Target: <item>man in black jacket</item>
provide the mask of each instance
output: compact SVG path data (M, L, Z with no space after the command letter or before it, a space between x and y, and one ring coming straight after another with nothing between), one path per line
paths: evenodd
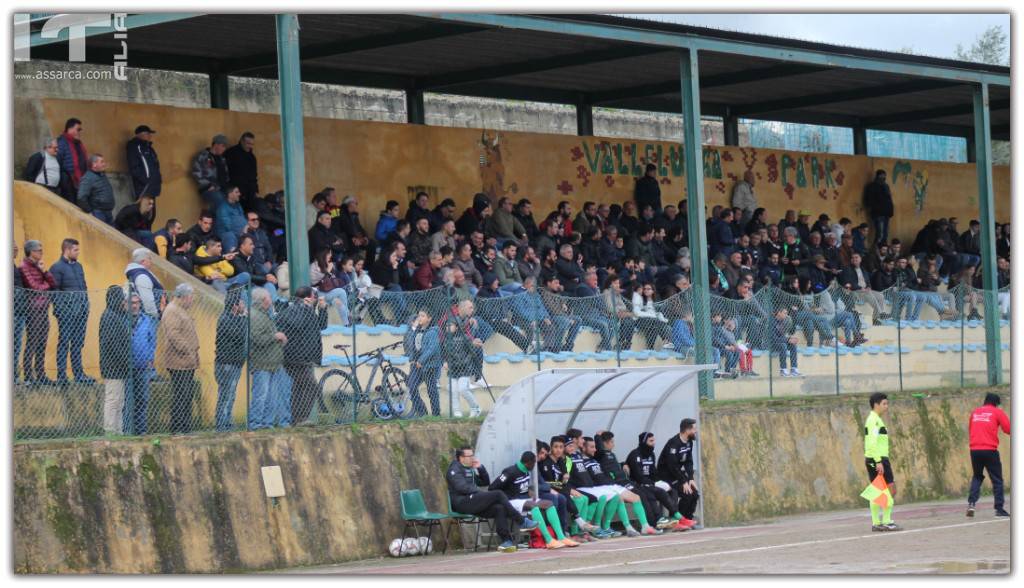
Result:
M114 227L130 238L152 250L157 251L152 230L152 224L155 214L154 197L144 193L135 203L124 206L117 214L114 221Z
M626 460L629 476L633 482L635 490L639 493L644 500L645 508L650 513L660 512L659 504L665 508L672 518L659 517L656 527L660 529L670 528L681 531L691 528L680 524L682 516L678 511L678 499L669 494L670 488L667 483L656 480L656 459L654 451L655 439L653 433L644 432L639 434L639 445L629 453Z
M235 269L235 275L248 272L253 286L266 289L272 302L276 302L278 298L276 275L268 272L265 265L259 262L255 254L256 245L254 239L251 235L243 233L239 238L236 256L229 261Z
M693 456L697 431L696 420L688 418L683 418L680 424L680 432L666 443L660 454L657 465L658 478L668 483L670 487L678 493L679 499L678 509L681 515L680 524L691 527L695 525L693 518L700 497L694 477Z
M361 224L358 211L358 201L354 196L348 195L342 201L342 208L338 216L332 220L332 230L337 234L341 235L345 243L345 253L351 257L361 254L365 260L367 265L372 265L375 258L377 243L367 233Z
M247 130L241 136L238 143L225 151L224 156L232 183L239 188L241 195L240 203L246 211L252 210L259 195L257 160L253 150L255 142L255 135Z
M207 240L214 235L213 226L214 219L210 212L203 210L200 213L197 223L188 229L185 235L192 243L191 249L194 252L200 247L205 245Z
M655 213L660 213L662 209L660 187L657 177L657 166L654 164L647 164L645 168L645 175L636 181L634 198L638 210L643 210L645 206L649 205L653 209Z
M317 214L317 222L308 230L309 250L310 262L315 259L316 254L323 250L330 250L336 264L345 256L345 243L342 237L331 229L332 223L331 214L324 209ZM295 263L301 263L297 259Z
M61 167L56 155L58 148L57 139L48 139L42 150L32 154L27 161L22 177L24 181L36 183L61 196L61 184L66 185L66 174Z
M152 136L157 132L146 125L141 125L135 128L134 137L126 143L126 155L133 188L133 196L137 198L144 194L157 197L161 194L162 180L159 161L157 153L153 147Z
M519 461L503 470L488 487L489 490L498 490L504 492L512 506L521 512L529 512L532 521L539 523L539 529L545 541L547 549L559 549L565 547L575 547L580 544L565 537L559 516L553 502L533 495L531 488L531 473L536 463L536 456L533 452L527 451L522 453ZM552 537L545 523L545 517L555 531L555 537Z
M301 286L294 292L294 299L285 310L281 312L277 320L278 329L285 334L287 343L284 348L284 367L292 381L291 410L293 424L300 425L308 419L313 405L316 401L317 387L314 370L322 364L322 342L321 331L326 328L328 320L326 299L318 297L315 291L308 286Z
M864 205L872 222L875 232L875 242L879 243L888 241L889 222L894 213L894 206L890 187L886 182L886 172L880 169L876 171L874 181L865 186L864 195Z
M570 473L572 469L572 461L566 453L565 438L559 434L551 438L550 447L538 442L538 471L542 479L549 487L551 492L556 492L567 499L566 508L570 522L575 524L585 541L592 539L588 534L599 529L595 526L583 518L584 510L592 503L596 503L597 499L591 495L586 495L572 487ZM548 454L542 457L542 451Z
M472 448L467 446L456 449L455 459L447 468L446 479L451 507L454 512L473 515L483 518L494 519L494 530L503 541L498 547L498 551L508 553L517 551L509 520L526 529L532 529L537 523L524 517L512 505L503 491L481 490L480 486L489 486L490 479L486 469L475 456Z

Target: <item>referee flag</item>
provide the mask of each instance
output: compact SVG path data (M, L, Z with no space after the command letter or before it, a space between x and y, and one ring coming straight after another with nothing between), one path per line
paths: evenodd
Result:
M891 503L892 499L890 492L883 476L880 473L867 487L860 496L865 499L876 504L882 508L886 508Z

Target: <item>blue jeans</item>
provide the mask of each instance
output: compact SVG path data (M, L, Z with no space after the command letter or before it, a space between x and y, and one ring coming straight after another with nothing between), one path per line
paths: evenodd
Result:
M940 315L946 312L946 307L945 302L937 292L917 292L916 294L923 303L927 304L936 310Z
M851 312L843 310L837 312L833 321L833 325L834 327L843 329L845 338L848 346L853 341L856 329L856 319Z
M287 426L291 425L291 381L283 367L273 371L261 370L252 372L252 378L251 382L252 390L248 415L248 430L254 430L276 426Z
M218 394L216 408L216 431L229 431L232 427L232 411L235 399L237 385L241 374L242 366L223 363L215 363L215 377L218 387Z
M892 305L894 310L893 315L897 320L901 320L901 316L906 320L917 320L919 316L924 300L915 292L907 290L901 290L895 293L896 303ZM902 309L906 309L904 313Z
M580 323L571 319L570 317L562 315L555 315L550 318L552 324L546 328L542 326L546 345L545 349L550 352L571 351L573 347L580 328Z
M787 342L775 342L772 346L772 352L779 354L779 363L781 369L787 369L787 353L789 357L789 363L793 369L797 368L797 348L795 344Z
M725 370L729 371L735 369L738 363L740 355L738 351L721 350L725 357Z
M819 341L824 341L831 338L831 326L828 319L822 316L806 310L801 310L794 313L794 318L797 325L802 329L809 346L813 344L814 329L819 332Z
M345 289L339 287L331 290L325 293L321 293L321 296L332 306L337 310L342 325L349 326L349 310L347 293Z
M114 218L111 211L93 210L91 214L96 218L113 227Z
M15 315L13 319L13 362L12 367L16 380L18 376L19 362L19 358L21 354L23 336L26 323L26 319L24 315Z
M267 282L258 287L264 288L269 294L272 303L277 301L279 298L278 289L276 285L270 282Z
M292 425L292 393L293 381L287 372L284 367L280 367L274 373L270 381L271 399L274 404L273 422L273 426L288 427Z
M214 190L212 191L200 191L200 195L202 199L207 205L207 207L211 213L214 213L219 205L221 203L226 199L226 195L220 190ZM224 251L227 251L226 247Z
M440 366L430 368L426 367L420 368L412 367L408 382L408 388L412 403L413 415L417 417L426 415L426 408L419 394L419 388L422 383L426 383L428 397L431 407L431 413L434 417L440 415L439 381L440 377Z
M215 289L222 293L226 293L230 286L237 284L247 285L251 283L251 278L249 273L243 272L225 280L214 280L211 284Z
M126 435L146 435L148 426L148 405L150 397L150 383L155 374L155 370L149 366L142 368L134 368L130 379L125 381L125 403L122 418L122 429Z
M69 355L73 375L78 380L85 376L82 363L82 349L85 343L86 328L88 319L88 312L71 315L63 313L58 317L58 341L56 351L56 374L58 379L66 379L66 367Z
M889 217L881 216L872 217L872 221L875 231L875 241L876 243L888 240L889 232Z
M580 317L581 324L597 330L600 334L600 339L597 350L600 351L611 349L612 341L611 325L608 319L594 315Z
M153 232L149 231L141 230L137 230L136 234L140 243L144 246L153 251L157 251L157 247L153 236Z

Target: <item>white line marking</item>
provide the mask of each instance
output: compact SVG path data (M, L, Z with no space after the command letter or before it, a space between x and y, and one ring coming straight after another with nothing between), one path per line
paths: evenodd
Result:
M630 566L681 560L703 557L710 557L764 551L787 548L849 541L860 539L868 539L889 536L897 536L915 533L995 523L1006 522L1010 519L1000 520L980 521L907 530L896 532L878 533L856 536L816 540L785 544L773 545L706 553L693 554L664 558L594 565L584 567L554 570L544 573L548 574L561 574L619 566Z

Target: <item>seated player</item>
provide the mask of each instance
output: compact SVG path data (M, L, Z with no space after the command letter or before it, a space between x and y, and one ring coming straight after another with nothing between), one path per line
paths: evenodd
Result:
M532 495L531 484L531 472L536 464L537 456L532 452L527 451L522 454L518 462L504 469L500 475L490 484L489 490L499 490L505 493L511 505L520 512L529 512L532 520L539 524L539 529L545 541L547 549L560 549L564 547L575 547L580 544L565 537L557 512L551 500L537 499ZM544 514L554 530L556 538L552 537L545 523Z
M653 509L660 505L664 507L671 516L671 520L663 517L658 519L657 528L669 528L674 530L683 531L692 528L682 522L682 516L678 509L678 500L668 483L657 479L655 449L655 438L652 432L644 432L639 434L639 445L628 454L626 464L630 478L636 486L636 490L645 500L645 509L649 503ZM649 510L650 513L659 511Z
M615 503L618 499L617 493L609 491L599 491L593 490L597 485L584 465L585 457L582 449L584 445L582 431L572 428L567 431L566 438L566 451L569 458L567 467L570 475L569 482L571 487L587 499L587 504L583 505L581 501L576 503L580 510L582 518L599 528L591 534L598 539L606 539L621 536L622 533L603 528L601 524L604 514L610 503L612 504L611 512L614 512Z
M533 520L527 519L509 501L505 493L500 491L481 490L480 486L487 486L490 482L489 475L484 467L475 456L472 447L465 446L456 450L455 459L448 467L446 477L451 507L455 512L474 515L484 518L493 519L495 531L502 540L497 551L508 553L517 551L510 524L510 520L525 529L531 529L538 525Z
M565 444L563 436L553 436L549 445L538 440L538 468L541 478L539 486L541 491L540 498L556 501L556 509L562 522L564 532L577 542L588 542L593 539L588 533L599 529L582 518L580 508L585 508L588 503L588 498L571 487L569 471L573 464L565 453ZM570 532L575 528L576 533Z
M641 529L640 534L651 535L661 534L661 532L650 525L647 518L647 511L644 505L643 499L628 476L623 470L617 457L613 451L614 447L614 434L609 431L599 431L595 436L593 457L603 472L614 485L624 488L625 492L620 494L623 511L626 503L631 504ZM592 476L596 479L600 476L592 471ZM627 533L632 527L627 527ZM651 513L658 512L652 509Z
M700 497L694 477L693 458L694 441L697 435L695 419L683 418L680 424L680 433L669 440L663 448L658 459L657 468L658 477L669 484L672 489L678 493L679 500L678 509L682 516L680 522L691 527L695 525L693 518L697 503Z

